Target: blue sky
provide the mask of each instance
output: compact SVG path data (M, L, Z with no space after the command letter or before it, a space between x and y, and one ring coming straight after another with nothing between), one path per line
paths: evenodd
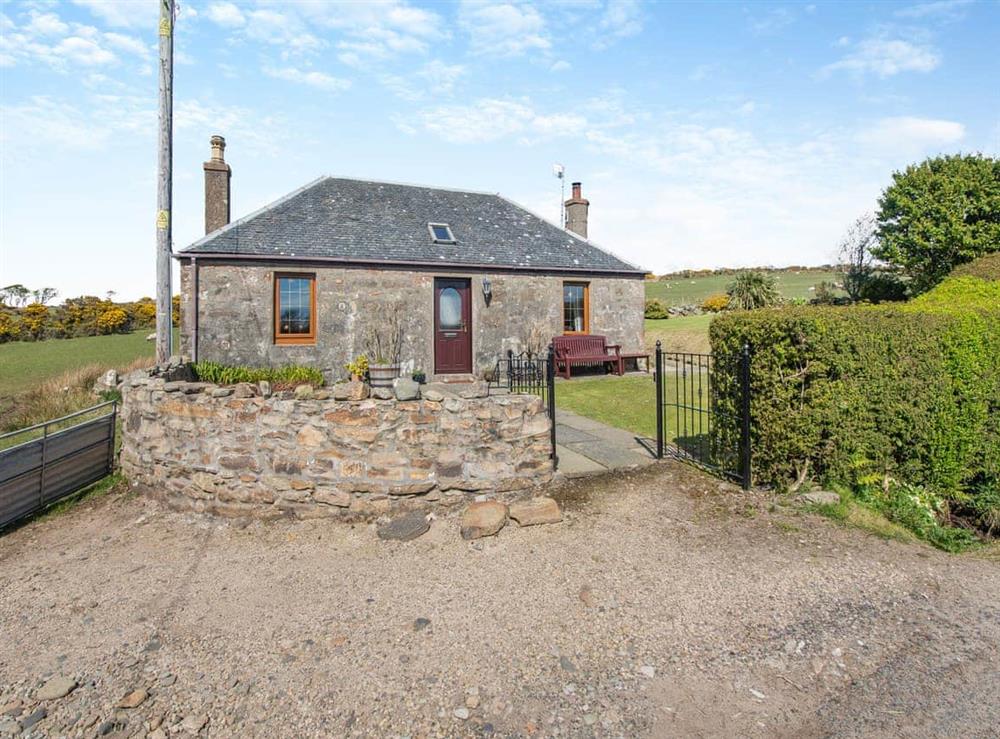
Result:
M892 171L932 153L979 151L996 156L1000 147L1000 3L989 1L939 0L924 2L646 4L624 0L571 0L540 3L422 3L222 2L182 1L176 27L174 237L177 249L203 235L203 163L212 133L226 136L233 173L233 216L239 217L325 173L500 192L557 222L560 195L551 164L561 162L591 201L591 239L654 272L691 267L831 262L837 241L851 220L872 208ZM153 293L156 154L156 2L147 0L45 2L0 2L0 284L54 285L63 297L114 290L124 299Z

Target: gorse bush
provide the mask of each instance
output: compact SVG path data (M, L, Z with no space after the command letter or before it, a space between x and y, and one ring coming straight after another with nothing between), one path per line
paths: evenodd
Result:
M254 383L266 381L279 388L303 384L308 384L318 387L324 385L324 376L317 368L293 365L278 367L256 367L223 365L215 362L199 362L194 365L195 374L200 381L223 385L235 384L243 382Z
M706 312L715 313L726 310L729 305L730 299L729 295L724 293L719 293L708 296L701 304L701 309Z
M66 299L61 305L48 305L38 302L10 305L0 304L0 343L19 340L30 341L123 333L155 327L156 306L151 298L143 298L134 302L114 302L109 298L100 298L93 295ZM173 296L173 325L179 325L179 296Z
M853 483L869 476L925 487L947 499L953 512L986 528L1000 513L994 506L1000 467L1000 284L971 277L953 277L917 300L899 306L814 307L727 314L713 321L710 331L713 353L734 354L746 342L753 352L752 395L754 470L756 482L784 486L807 471L813 475ZM721 412L738 402L735 383L721 376L717 401Z
M669 318L669 312L666 303L659 299L654 298L645 300L644 318L649 319L664 319Z

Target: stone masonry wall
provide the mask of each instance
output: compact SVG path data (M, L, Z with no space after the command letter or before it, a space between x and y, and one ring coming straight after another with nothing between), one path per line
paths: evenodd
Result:
M234 516L336 516L360 520L395 511L460 502L474 493L503 494L551 481L549 422L540 398L520 395L411 401L382 400L340 401L327 398L328 391L318 391L316 399L298 400L289 392L266 398L255 394L250 386L223 388L205 383L167 382L139 371L127 377L122 386L123 442L120 465L130 483L178 508Z
M567 280L590 283L590 333L606 335L626 351L639 351L643 346L644 282L640 279L609 277L573 277L511 273L466 273L334 267L313 267L296 270L287 265L202 263L199 267L198 359L230 364L261 366L303 364L322 368L331 380L344 377L343 365L366 350L362 340L371 305L389 300L403 301L408 319L402 357L405 370L423 369L429 376L434 373L433 336L433 288L435 276L471 277L473 372L482 372L508 350L523 351L533 333L548 340L562 333L562 284ZM317 331L316 345L276 345L273 340L273 281L275 272L300 271L316 275ZM181 266L182 310L182 353L193 357L193 283L189 263ZM481 291L483 276L492 282L492 300L488 306Z

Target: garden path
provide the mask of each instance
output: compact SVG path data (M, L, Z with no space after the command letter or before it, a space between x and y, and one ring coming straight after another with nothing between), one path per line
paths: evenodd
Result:
M654 454L655 441L642 439L631 432L613 427L560 408L556 413L556 430L557 452L559 459L559 471L568 477L573 477L621 469L642 467L656 461Z

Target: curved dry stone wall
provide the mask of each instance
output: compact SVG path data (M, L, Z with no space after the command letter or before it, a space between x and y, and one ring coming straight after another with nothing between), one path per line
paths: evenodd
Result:
M461 502L475 494L504 494L547 482L552 478L547 418L542 401L535 396L449 397L437 392L429 399L407 400L386 399L336 400L326 390L304 400L289 392L263 398L255 385L228 387L192 382L168 382L140 371L127 376L122 385L123 442L120 465L131 484L179 508L231 516L269 517L282 515L368 518L392 511Z

